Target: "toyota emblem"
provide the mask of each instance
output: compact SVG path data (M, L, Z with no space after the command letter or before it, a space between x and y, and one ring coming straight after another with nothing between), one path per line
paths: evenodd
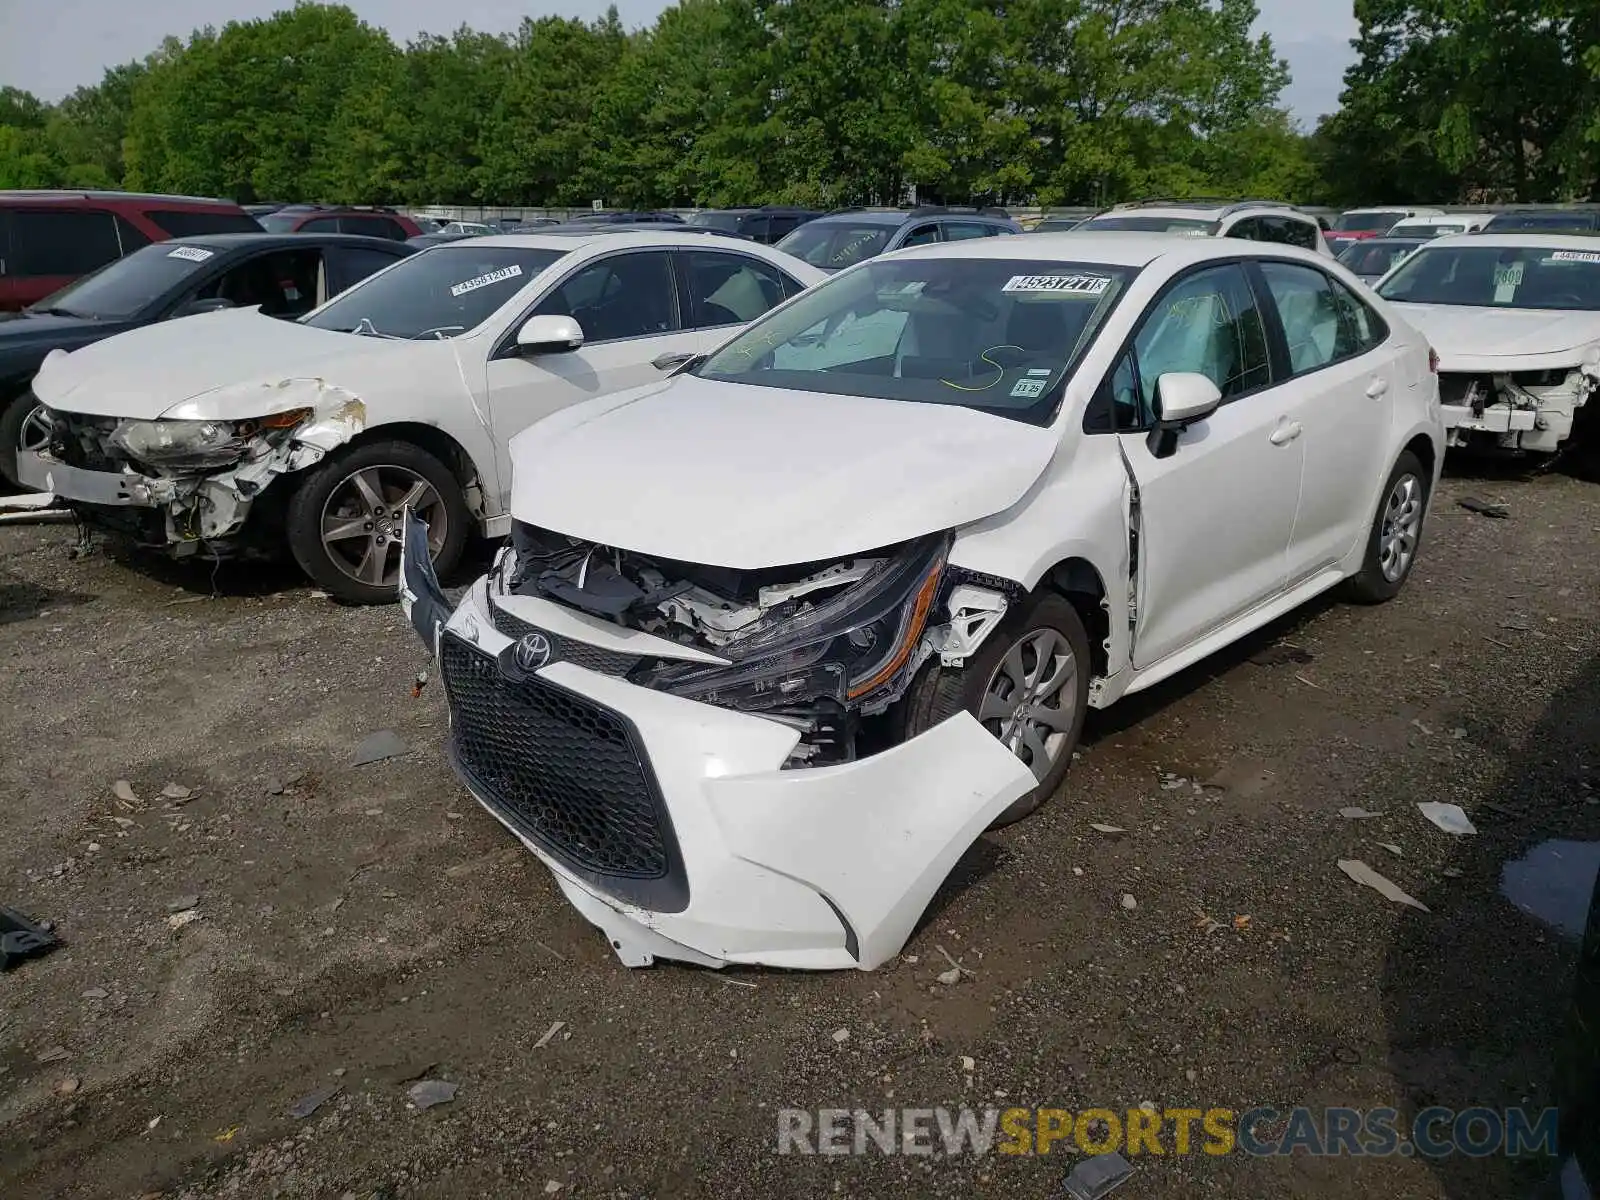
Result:
M542 668L550 661L552 654L552 646L550 641L543 633L535 632L523 636L514 646L514 660L518 668L530 673Z

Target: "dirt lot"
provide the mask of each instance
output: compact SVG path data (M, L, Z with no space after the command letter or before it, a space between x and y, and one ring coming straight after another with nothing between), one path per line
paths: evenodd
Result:
M1600 839L1600 487L1551 477L1447 480L1412 587L1381 610L1321 604L1129 706L1091 718L1088 746L1061 794L1032 820L979 842L897 963L875 974L625 970L559 896L544 870L457 787L440 754L446 719L438 685L409 694L424 655L395 611L339 608L284 576L232 568L211 600L207 575L69 554L72 527L0 530L0 653L7 693L0 743L0 901L54 921L66 946L0 978L0 1194L9 1197L523 1196L1056 1195L1071 1158L778 1157L776 1109L908 1105L1205 1106L1546 1105L1574 946L1501 895L1501 868L1551 838ZM1502 1160L1257 1160L1239 1156L1142 1157L1118 1200L1160 1196L1523 1196L1539 1171ZM1362 858L1430 907L1430 914L1390 903L1339 873L1338 858ZM1481 834L1454 840L1422 820L1415 800L1460 802ZM356 767L353 748L382 728L411 745L405 758ZM460 1084L453 1103L409 1109L405 1081L422 1074ZM1509 504L1510 520L1487 520L1454 504L1466 493ZM302 1096L342 1087L305 1120L288 1113ZM948 987L941 947L975 973ZM168 782L197 790L186 804L161 798ZM169 910L192 904L198 919L174 929ZM1382 813L1364 821L1340 817L1346 805Z

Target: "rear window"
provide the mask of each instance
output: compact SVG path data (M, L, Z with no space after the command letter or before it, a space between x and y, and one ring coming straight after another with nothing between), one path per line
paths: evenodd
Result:
M718 230L724 232L739 232L741 215L736 213L720 212L703 212L692 215L687 222L693 226Z
M220 233L260 232L263 226L245 212L231 212L223 209L213 212L202 211L146 210L141 214L172 238L190 237Z
M518 247L486 247L472 238L419 252L387 271L364 280L304 320L306 324L325 329L395 338L452 337L478 327L544 270L564 256L564 251Z
M876 256L882 252L898 227L887 223L859 223L832 220L811 222L793 231L777 244L777 248L823 270L837 270Z
M1386 231L1409 214L1403 211L1365 212L1347 213L1339 217L1334 223L1334 229L1339 231L1360 232Z
M290 233L296 230L298 222L304 219L304 213L280 213L267 214L259 219L259 225L268 232L277 233Z
M121 251L115 219L110 212L87 209L54 209L19 207L11 211L11 256L7 273L20 277L80 276L120 257Z
M1192 236L1208 236L1217 233L1219 225L1218 221L1193 218L1162 217L1154 215L1134 216L1099 216L1081 224L1078 229L1086 232L1107 231L1156 232L1184 234Z

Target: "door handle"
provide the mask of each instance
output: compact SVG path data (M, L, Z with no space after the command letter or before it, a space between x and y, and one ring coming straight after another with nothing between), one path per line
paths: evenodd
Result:
M1366 389L1366 394L1369 398L1380 399L1389 392L1389 383L1387 379L1380 377L1375 377Z
M1270 442L1277 447L1289 444L1301 435L1303 428L1299 422L1293 421L1285 421L1278 426L1270 436Z

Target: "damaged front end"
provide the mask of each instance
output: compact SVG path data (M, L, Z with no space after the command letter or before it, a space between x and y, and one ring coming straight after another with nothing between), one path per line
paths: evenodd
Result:
M964 710L912 737L891 716L920 667L932 658L959 664L995 626L1008 603L1003 584L968 577L947 564L951 537L940 533L827 563L748 571L693 564L586 542L525 524L452 612L428 564L422 523L410 518L402 570L401 607L437 659L450 707L452 764L475 797L547 864L573 906L603 930L623 963L644 966L660 956L714 966L735 962L818 969L875 967L897 952L955 861L998 815L1037 784L1030 770Z
M165 548L179 557L200 551L219 556L255 547L245 535L247 522L271 484L281 476L310 467L366 426L364 402L344 390L314 379L283 381L258 406L259 414L242 419L224 419L206 414L198 402L189 402L154 420L43 410L51 431L47 450L18 453L18 470L25 484L54 493L89 523L130 537L143 546Z
M1439 376L1440 402L1450 446L1509 452L1553 453L1571 436L1577 410L1585 405L1600 386L1600 352L1592 352L1579 366L1500 372L1442 370Z

